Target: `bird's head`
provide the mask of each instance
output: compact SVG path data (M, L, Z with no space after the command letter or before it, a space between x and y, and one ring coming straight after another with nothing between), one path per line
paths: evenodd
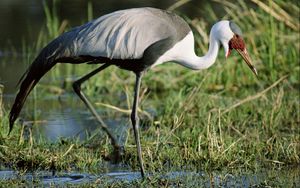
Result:
M252 65L250 57L247 51L245 43L243 39L241 30L234 22L225 20L224 21L220 21L215 24L212 28L212 33L215 38L221 43L224 48L226 59L230 54L233 49L237 51L242 57L254 74L257 76L257 72L254 66Z

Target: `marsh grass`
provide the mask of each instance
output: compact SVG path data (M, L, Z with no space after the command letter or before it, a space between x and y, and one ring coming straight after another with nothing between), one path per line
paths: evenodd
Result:
M229 173L241 169L255 171L264 168L273 168L278 169L289 166L299 166L300 158L300 146L299 77L300 73L299 58L299 4L279 0L266 3L254 0L250 7L242 1L233 2L214 0L222 5L226 13L223 18L219 18L211 7L207 7L208 14L205 19L187 19L195 33L197 54L203 54L207 51L209 27L218 19L233 19L241 28L249 51L258 70L259 76L255 77L242 62L241 58L234 51L229 59L225 59L222 49L214 66L208 70L196 71L187 70L175 64L169 63L156 67L144 76L141 89L142 93L140 110L141 118L141 140L144 158L147 171L161 173L180 169L195 171L210 171L225 170ZM82 143L77 140L68 140L52 144L33 139L30 135L28 139L22 139L22 127L18 126L10 136L6 136L8 124L7 113L5 117L1 119L1 134L0 159L2 166L24 171L33 170L75 170L97 172L103 161L109 155L111 148L106 138L100 143L97 149L88 148ZM132 73L120 70L115 67L110 67L84 85L84 91L93 99L94 103L105 109L103 115L110 116L117 113L127 115L132 102L134 77ZM62 82L61 77L72 77L82 75L92 70L95 66L87 65L75 66L60 64L43 80L54 80L58 85ZM61 33L62 24L56 16L54 7L52 12L46 7L48 37L41 39L42 33L37 39L36 50L48 41ZM138 164L133 136L130 134L126 143L126 153L123 162L131 166L133 170L138 170ZM43 95L50 95L42 84L36 87ZM153 185L160 185L161 180L147 182ZM34 56L30 56L25 61L31 62ZM63 92L72 92L69 87ZM154 113L149 113L149 109L154 109ZM88 19L93 17L90 11ZM151 114L150 118L143 114ZM92 10L91 3L88 9Z

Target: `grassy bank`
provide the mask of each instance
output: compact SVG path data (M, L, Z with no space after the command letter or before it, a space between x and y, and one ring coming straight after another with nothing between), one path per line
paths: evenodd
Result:
M281 1L270 1L266 4L253 0L253 8L249 8L241 1L234 3L227 2L222 5L227 14L223 18L218 18L211 7L206 7L209 13L205 19L201 18L192 20L186 18L195 32L197 54L205 54L207 49L207 40L210 26L218 19L232 19L241 27L248 50L258 70L259 77L255 77L234 51L230 58L225 60L222 49L217 61L213 67L207 70L199 71L191 71L171 63L156 67L145 75L142 83L141 112L141 141L146 168L148 172L163 173L176 170L201 171L226 171L226 173L239 173L243 170L256 172L261 169L291 167L299 166L300 160L300 117L299 98L300 76L299 53L300 49L299 32L299 7L296 3ZM100 140L91 139L84 143L77 140L62 140L58 143L50 144L41 140L35 140L27 129L21 126L17 126L10 136L6 135L8 129L7 110L0 122L1 127L0 146L0 162L2 169L10 168L24 172L35 170L76 170L94 173L98 173L104 161L108 159L111 149L107 139ZM118 114L129 115L110 107L115 106L122 109L129 110L132 102L134 78L133 74L111 67L85 84L84 89L98 107L106 109L102 115L106 117L114 117ZM47 16L48 38L41 34L34 46L24 48L25 52L40 48L52 38L58 35L60 30L66 27L46 7ZM83 75L95 67L90 65L57 65L45 79L55 80L63 75ZM123 162L136 171L139 169L133 136L131 132L125 145L126 151ZM170 185L175 182L163 182L156 177L148 182L154 185ZM50 95L44 87L38 86L39 94ZM23 61L30 62L35 56L31 53L27 53L32 55ZM97 147L86 147L92 142L97 142ZM150 110L154 112L149 117ZM22 134L27 131L26 137Z

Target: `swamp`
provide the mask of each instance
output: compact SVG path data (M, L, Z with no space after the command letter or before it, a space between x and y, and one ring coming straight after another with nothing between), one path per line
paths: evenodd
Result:
M116 0L96 1L47 0L43 1L2 0L0 4L0 128L0 187L30 187L34 186L59 187L300 187L300 18L300 1L268 0L264 1L254 0L214 0L210 1L194 0L178 0L120 1ZM18 89L17 84L22 75L43 47L56 37L72 28L105 14L116 10L148 6L174 11L188 22L195 36L195 51L200 57L207 52L209 43L209 32L212 25L219 20L233 20L242 30L247 49L258 72L257 77L252 73L235 51L226 59L224 55L224 49L220 49L216 63L207 70L195 71L189 70L174 63L167 63L154 67L145 74L141 84L139 114L142 152L147 178L141 178L130 116L134 91L135 77L133 73L111 66L82 85L82 89L89 97L103 119L125 148L125 153L120 163L114 164L112 160L112 147L109 140L85 106L72 89L72 82L99 66L87 64L74 65L70 64L58 64L46 74L30 94L12 132L8 136L9 126L9 113Z

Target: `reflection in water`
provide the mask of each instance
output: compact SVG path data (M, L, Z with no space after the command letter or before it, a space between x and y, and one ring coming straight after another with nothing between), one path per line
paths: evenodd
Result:
M57 141L61 138L73 138L81 140L86 140L90 136L98 133L103 136L105 135L98 123L93 117L87 110L78 97L73 95L62 96L60 100L56 97L43 99L37 101L38 105L38 109L39 113L37 123L33 125L33 123L24 122L25 125L28 124L33 127L33 134L35 138L41 138L50 141ZM123 117L119 117L112 119L108 119L102 118L105 122L114 135L117 135L118 140L121 145L125 142L127 136L127 132L130 127L130 123L128 117L127 116ZM30 105L27 105L27 108L24 108L25 113L32 110ZM28 102L29 104L33 101L29 100ZM113 118L112 116L107 118ZM101 115L101 112L98 113Z
M46 116L42 118L48 119L45 123L41 125L34 126L34 135L42 134L42 135L46 140L55 141L60 138L78 138L81 140L86 140L87 136L92 134L95 132L101 132L100 127L96 121L92 118L90 114L84 113L79 113L73 110L68 110L63 112L56 112L50 111L49 113L45 113ZM124 138L127 134L128 124L126 124L127 120L126 118L121 118L117 120L110 120L104 121L114 133L122 137L120 141L124 140Z

